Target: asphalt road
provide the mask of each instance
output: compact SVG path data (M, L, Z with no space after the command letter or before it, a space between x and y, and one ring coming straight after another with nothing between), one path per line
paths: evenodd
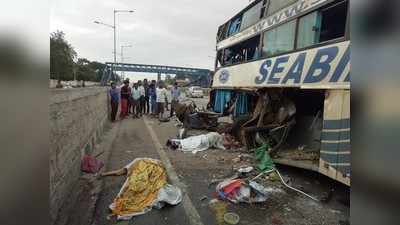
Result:
M316 173L287 167L278 167L282 174L291 181L291 185L301 189L319 198L323 198L330 190L334 189L331 200L326 203L318 202L281 187L282 191L278 194L272 194L266 202L257 204L235 204L223 201L217 202L220 208L216 209L215 204L210 204L216 196L215 185L209 185L212 179L226 177L232 174L232 167L236 164L231 161L241 153L230 150L225 151L212 149L195 154L173 151L163 147L168 139L176 136L178 131L174 121L163 123L149 117L138 119L129 118L115 123L112 129L116 129L117 134L112 143L111 151L106 166L106 170L112 170L121 168L137 157L147 157L164 160L171 165L168 175L176 176L168 182L177 182L182 185L186 197L181 204L173 207L169 206L159 210L155 209L144 215L138 216L130 221L122 221L117 224L134 224L153 225L172 224L176 225L193 224L206 225L221 224L221 215L227 212L234 212L240 216L240 224L254 225L269 224L308 225L312 224L319 225L324 224L331 225L340 224L349 219L349 188L342 185L330 179ZM98 225L113 224L118 222L106 219L110 213L108 207L121 188L126 177L104 177L104 185L97 202L92 224ZM207 104L208 98L193 99L200 107ZM205 131L192 131L191 134L200 133ZM195 220L196 215L200 216L200 221ZM255 163L249 161L239 163Z

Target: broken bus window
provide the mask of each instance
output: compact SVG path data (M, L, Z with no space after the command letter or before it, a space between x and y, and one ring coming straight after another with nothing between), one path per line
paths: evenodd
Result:
M340 2L329 6L300 18L299 21L299 27L297 43L297 48L303 48L311 46L320 43L332 40L339 38L344 37L346 28L348 1L342 1Z
M258 50L260 39L260 35L259 35L250 39L235 45L226 49L225 50L224 55L223 66L228 65L245 62L259 58L259 48Z

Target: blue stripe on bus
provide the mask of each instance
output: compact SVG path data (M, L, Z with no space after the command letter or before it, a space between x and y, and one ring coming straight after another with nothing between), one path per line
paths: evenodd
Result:
M321 140L331 141L342 140L349 140L350 138L350 130L346 130L348 131L332 131L328 132L326 131L322 131L321 138Z
M323 123L323 129L345 129L350 128L350 119L348 118L349 119L335 120L324 120Z
M351 154L327 154L321 153L320 156L323 160L329 163L351 163Z
M350 151L351 145L350 140L349 140L345 142L335 143L321 143L321 150L323 151L340 152L346 151Z

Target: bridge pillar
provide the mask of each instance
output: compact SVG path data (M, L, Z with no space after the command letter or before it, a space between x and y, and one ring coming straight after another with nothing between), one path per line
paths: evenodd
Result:
M161 81L161 73L158 73L157 76L157 82Z

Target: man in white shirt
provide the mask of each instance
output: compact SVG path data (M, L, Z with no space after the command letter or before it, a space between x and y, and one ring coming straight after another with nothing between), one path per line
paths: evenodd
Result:
M164 87L162 83L160 82L156 90L156 96L157 110L157 114L159 117L160 120L163 117L165 104L167 103L168 104L166 101L167 101L167 91Z

